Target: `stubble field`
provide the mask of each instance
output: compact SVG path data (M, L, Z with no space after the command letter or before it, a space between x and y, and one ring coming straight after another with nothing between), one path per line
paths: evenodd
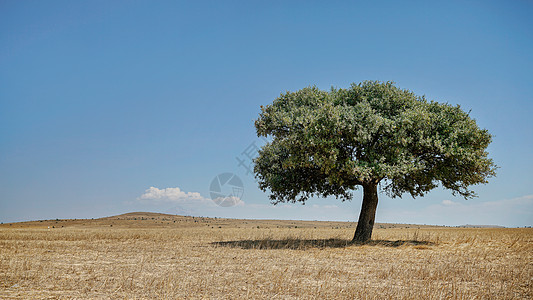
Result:
M355 223L211 219L144 213L132 213L120 216L93 220L54 220L0 225L0 299L69 299L74 298L107 299L178 299L182 298L231 299L255 298L266 299L522 299L533 299L533 228L509 229L455 228L407 225L376 224L372 243L365 245L348 245L355 228Z

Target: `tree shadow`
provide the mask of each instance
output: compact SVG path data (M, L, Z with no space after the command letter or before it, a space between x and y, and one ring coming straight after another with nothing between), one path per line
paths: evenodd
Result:
M286 239L269 239L247 240L212 242L211 245L217 246L246 249L284 249L303 250L313 248L343 248L353 246L361 246L365 245L370 246L396 247L405 246L431 246L436 244L428 241L408 240L398 240L394 241L384 240L372 240L366 243L362 243L352 242L351 240L337 239L308 239L288 238Z

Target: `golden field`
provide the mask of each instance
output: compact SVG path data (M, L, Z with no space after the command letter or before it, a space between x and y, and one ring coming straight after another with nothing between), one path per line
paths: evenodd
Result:
M0 225L0 299L184 299L242 299L246 298L267 299L533 299L533 229L454 228L410 225L376 224L372 242L365 245L352 245L348 243L355 229L355 223L337 222L209 219L147 213L132 213L119 216L92 220L50 220Z

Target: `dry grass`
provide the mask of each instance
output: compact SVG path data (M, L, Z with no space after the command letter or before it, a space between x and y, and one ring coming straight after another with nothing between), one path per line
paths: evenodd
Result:
M0 226L0 299L50 298L157 299L200 298L233 299L237 298L320 299L388 299L533 299L533 229L463 229L380 224L376 227L372 243L365 245L348 244L356 224L335 222L264 221L211 219L156 215L132 214L121 217L93 220L59 220L11 224Z

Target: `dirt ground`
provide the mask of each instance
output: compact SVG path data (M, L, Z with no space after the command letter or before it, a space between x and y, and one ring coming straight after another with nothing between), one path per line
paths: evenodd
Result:
M354 245L349 243L355 229L355 223L339 222L210 219L148 213L132 213L119 216L92 220L48 220L0 225L0 299L69 299L74 298L107 299L203 299L388 299L533 299L533 228L461 228L392 224L376 224L372 242L365 245Z

